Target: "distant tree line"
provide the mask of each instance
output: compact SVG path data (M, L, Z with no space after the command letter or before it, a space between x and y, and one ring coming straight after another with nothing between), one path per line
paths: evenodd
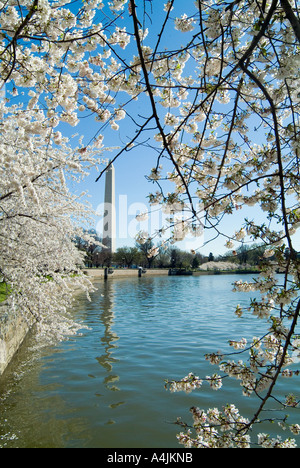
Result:
M151 238L141 244L136 242L135 246L123 246L117 249L113 255L102 248L101 239L94 230L89 231L90 237L89 242L78 237L75 242L79 249L86 252L86 258L85 263L87 267L94 267L99 268L107 266L115 266L121 268L131 268L139 266L146 268L164 268L197 269L204 263L212 261L225 261L242 265L258 266L264 259L265 246L262 244L253 244L249 245L243 244L236 250L229 251L223 255L215 254L211 251L208 256L195 251L189 252L170 245L167 247L155 246Z
M253 244L249 245L243 244L236 250L230 251L223 256L222 259L224 261L229 261L240 265L247 264L252 266L256 266L260 264L264 258L264 254L266 247L262 244Z

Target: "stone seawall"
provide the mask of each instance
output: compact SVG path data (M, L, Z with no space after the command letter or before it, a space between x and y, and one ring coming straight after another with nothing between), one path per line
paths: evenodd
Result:
M107 279L132 277L133 278L139 276L139 269L123 269L108 269L107 274ZM149 269L141 271L141 277L156 276L168 276L168 269ZM93 268L89 269L84 270L88 277L95 279L99 278L100 279L105 277L105 270L101 268Z
M12 314L8 313L7 307L4 302L4 304L0 304L0 376L2 375L11 360L19 348L27 334L29 330L29 326L28 325L23 318L23 317L17 314Z

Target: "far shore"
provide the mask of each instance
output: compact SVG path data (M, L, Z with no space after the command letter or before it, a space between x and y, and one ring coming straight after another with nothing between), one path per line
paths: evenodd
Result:
M208 262L202 265L196 270L187 271L184 269L173 269L171 270L173 274L177 272L178 275L182 275L187 274L191 276L211 275L222 274L244 274L259 273L259 269L250 265L241 266L228 262ZM106 271L107 279L113 278L147 276L170 276L170 268L159 269L157 268L150 269L128 268L108 268ZM82 271L91 279L96 279L105 278L105 268L86 268Z

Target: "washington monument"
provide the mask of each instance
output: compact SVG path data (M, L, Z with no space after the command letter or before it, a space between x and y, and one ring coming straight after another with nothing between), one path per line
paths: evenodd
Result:
M106 247L105 251L115 252L116 232L116 219L115 196L115 170L113 164L111 164L106 171L105 184L104 214L103 225L103 237L102 242Z

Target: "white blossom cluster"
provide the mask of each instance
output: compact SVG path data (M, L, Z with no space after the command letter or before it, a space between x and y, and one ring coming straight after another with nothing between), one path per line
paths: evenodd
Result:
M185 391L183 392L189 393L196 389L197 389L201 388L203 381L199 379L199 377L194 375L193 373L189 373L188 375L179 381L166 382L166 388L167 388L169 384L169 388L172 393L180 391Z
M11 292L7 300L9 311L21 313L29 323L36 323L39 338L43 337L43 341L52 339L56 340L77 332L81 325L74 322L68 314L72 304L73 288L82 288L87 291L91 289L91 285L79 269L83 261L82 255L76 247L74 241L75 235L81 235L81 224L89 214L88 208L68 191L65 178L68 173L81 177L83 158L77 153L66 147L59 152L49 144L45 144L44 136L32 134L32 124L39 123L40 115L30 111L25 112L21 109L6 109L2 101L0 105L3 118L0 129L1 135L0 151L1 195L0 240L1 264L1 280L8 285Z
M194 407L190 408L193 418L193 426L197 437L193 437L190 428L188 431L179 433L177 437L180 444L187 448L249 448L250 444L250 436L245 432L249 425L249 420L241 416L237 408L233 404L225 406L222 411L215 408L211 408L207 411Z
M190 429L184 432L180 432L177 436L178 441L186 448L251 448L251 442L250 435L247 433L251 425L249 420L240 415L239 410L231 404L224 407L221 412L218 408L211 408L207 411L194 407L190 408L193 418L193 425L196 436L193 436ZM259 433L257 437L257 445L263 448L294 448L297 446L294 438L288 438L284 440L279 436L272 438L267 434ZM289 428L293 434L299 434L300 425L291 425Z
M105 27L95 18L104 9L104 3L96 0L69 10L64 1L50 2L46 0L15 2L0 2L1 37L0 42L0 84L6 87L6 93L0 102L0 169L1 233L0 247L1 255L0 280L6 283L10 291L8 306L12 312L18 310L30 323L35 322L39 332L39 337L61 339L71 333L77 332L81 325L74 322L69 314L72 307L74 289L92 290L92 286L80 270L83 265L84 257L75 246L76 236L84 236L82 228L92 221L91 210L86 202L81 201L82 195L76 196L69 193L68 180L79 181L88 173L90 168L102 164L103 135L98 132L91 144L87 148L80 137L75 145L61 125L78 126L82 115L92 111L96 120L101 123L108 122L113 130L118 130L118 122L126 117L125 109L116 104L112 93L124 86L130 94L135 92L123 76L117 83L116 74L119 66L111 54L110 47L125 49L131 39L125 28L116 25L114 29L105 31ZM127 1L111 1L110 9L117 12L124 9ZM105 70L108 61L110 66Z
M152 149L155 160L150 167L148 180L156 187L149 196L150 203L167 209L176 206L190 215L184 220L171 211L168 225L160 231L170 230L170 243L184 240L188 234L201 235L204 226L218 237L222 236L221 220L244 209L258 207L263 221L246 218L241 225L232 224L232 233L225 236L226 247L232 251L245 243L261 242L265 248L260 263L261 275L251 282L240 281L235 284L235 290L258 294L248 308L237 306L237 317L250 312L268 323L266 335L258 340L230 339L235 352L249 352L248 361L225 360L216 352L209 356L224 374L240 381L245 395L267 391L280 376L291 377L291 354L297 350L296 325L300 310L300 264L293 237L300 225L299 142L300 119L299 10L296 3L285 0L224 2L220 0L182 2L175 0L164 2L125 0L74 2L63 0L0 1L0 87L8 92L0 99L0 229L0 278L10 286L10 306L38 323L42 334L46 335L51 327L60 335L79 327L64 316L72 303L72 287L77 284L87 290L89 286L80 272L83 259L73 241L88 215L88 207L68 191L68 178L79 180L100 163L107 131L121 132L123 120L128 126L118 157L135 147ZM231 429L245 423L233 405L216 415L226 430L221 438L217 427L212 427L210 440L207 435L214 416L210 413L196 446L249 445L248 433L238 430L241 439L235 440ZM216 373L201 380L189 374L182 382L172 384L172 390L192 390L206 380L214 390L221 387L223 378ZM75 144L69 136L70 130L89 118L93 118L94 136L88 143L79 137ZM262 435L259 442L262 446L282 444ZM137 241L144 245L152 234L140 233ZM160 30L151 34L153 14ZM279 281L276 275L278 269L283 273ZM158 254L155 247L148 255Z
M189 393L194 390L201 388L204 381L209 382L213 390L219 390L222 386L222 380L226 375L240 381L245 396L250 396L253 392L260 394L266 390L271 385L274 369L273 363L281 359L283 349L279 340L272 335L267 335L264 339L254 338L249 345L249 367L242 359L237 362L231 360L225 361L225 357L219 353L205 356L213 365L218 364L220 369L224 373L223 377L217 374L207 376L203 380L191 373L179 381L166 382L166 387L172 392L182 391ZM225 406L222 411L217 408L211 408L206 411L198 408L191 408L193 419L193 431L189 429L177 435L179 442L187 448L228 448L232 447L241 448L248 448L254 443L251 439L249 432L253 425L248 419L241 416L238 409L233 404ZM272 438L267 434L258 434L258 445L267 448L291 448L296 447L296 439L289 438L282 440L280 436ZM230 341L230 345L237 350L245 349L248 341L244 338L239 341ZM278 423L284 429L288 428L295 435L300 434L300 426L295 424ZM289 395L283 406L297 406L294 395ZM282 377L292 377L293 371L286 369L281 372ZM292 364L292 359L286 355L284 366ZM294 341L295 350L299 345L298 339ZM261 373L261 369L265 369L264 374ZM184 427L184 423L179 423Z

